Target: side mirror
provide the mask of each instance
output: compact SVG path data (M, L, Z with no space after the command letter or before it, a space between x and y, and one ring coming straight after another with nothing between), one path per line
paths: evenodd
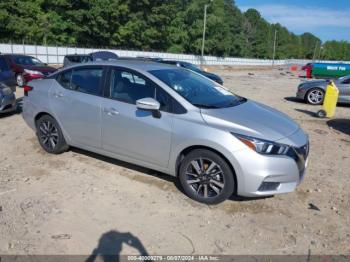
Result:
M151 110L149 111L159 110L160 108L160 103L154 99L152 98L143 98L136 101L137 108L145 110Z
M136 105L138 109L151 111L152 112L152 116L156 118L160 118L161 116L161 114L159 110L160 108L160 103L154 99L152 98L143 98L136 101Z

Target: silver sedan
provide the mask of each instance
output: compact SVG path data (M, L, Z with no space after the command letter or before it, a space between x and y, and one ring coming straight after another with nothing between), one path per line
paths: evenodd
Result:
M301 99L305 100L308 104L319 105L323 103L324 97L329 80L313 80L311 81L307 81L300 84L297 91L296 96ZM350 74L349 76L345 76L334 80L335 85L339 88L339 94L338 103L350 103Z
M228 198L234 193L244 196L263 196L291 192L298 186L304 177L308 154L308 137L297 123L281 112L256 102L237 96L215 82L190 70L158 63L122 60L114 62L99 62L75 66L64 69L42 80L35 80L24 88L26 94L23 105L23 118L36 133L40 144L47 152L55 154L62 153L71 146L77 147L153 169L178 177L185 192L193 199L209 204L216 204Z

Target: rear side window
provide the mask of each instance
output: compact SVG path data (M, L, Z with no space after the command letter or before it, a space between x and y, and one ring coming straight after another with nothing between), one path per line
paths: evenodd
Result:
M66 71L58 75L56 79L59 84L63 87L67 89L71 89L70 83L72 74L72 71L70 70L68 71Z
M71 89L81 92L94 95L99 95L103 72L103 68L84 68L82 69L77 69L73 70L72 76L71 79Z
M79 69L69 70L59 74L56 78L57 82L63 87L67 89L73 90L93 95L100 95L101 86L101 82L103 78L103 68L83 68Z

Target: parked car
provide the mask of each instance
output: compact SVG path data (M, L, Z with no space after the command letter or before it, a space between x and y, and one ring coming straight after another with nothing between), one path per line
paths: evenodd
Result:
M73 54L69 55L65 55L63 63L63 67L65 67L77 64L90 62L93 61L91 56L89 55L82 55L76 54Z
M86 63L94 61L110 61L118 59L118 55L112 52L106 51L97 51L99 52L95 52L88 54L76 54L66 55L64 58L63 67L65 67L77 64Z
M221 85L223 85L223 81L221 77L215 74L207 72L201 69L197 66L191 63L181 61L167 60L160 60L159 62L161 63L174 65L188 69L200 74L220 84Z
M15 75L8 64L5 58L1 54L0 56L0 82L12 88L15 88L16 84L15 77Z
M302 99L308 103L315 105L319 105L323 103L324 97L326 90L326 88L330 80L311 80L313 81L308 81L301 83L298 87L296 95L298 98ZM341 103L350 103L350 75L341 77L334 80L335 85L339 88L339 93L338 102Z
M112 52L108 51L99 51L91 53L90 54L91 58L92 56L93 61L113 61L118 59L118 55Z
M31 56L16 54L2 54L0 57L3 57L15 75L17 85L21 87L26 83L33 79L40 78L56 71L56 68L51 67L37 59Z
M159 63L140 61L125 61L116 62L95 62L64 69L42 80L35 80L25 87L27 94L24 98L23 107L23 118L36 133L40 144L48 153L58 154L64 152L71 146L80 148L163 172L178 177L185 192L193 199L209 204L215 204L225 200L235 192L242 196L262 196L290 192L296 188L304 177L309 148L308 137L300 127L290 118L277 110L234 94L205 77L189 70Z
M16 103L15 90L15 86L11 87L10 87L5 84L0 82L0 113L6 113L10 112L15 111L17 107Z

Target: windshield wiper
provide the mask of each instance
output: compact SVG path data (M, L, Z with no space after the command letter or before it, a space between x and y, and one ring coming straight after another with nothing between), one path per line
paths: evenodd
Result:
M212 105L200 104L194 103L193 105L200 108L211 109L215 109L219 108L219 107Z

